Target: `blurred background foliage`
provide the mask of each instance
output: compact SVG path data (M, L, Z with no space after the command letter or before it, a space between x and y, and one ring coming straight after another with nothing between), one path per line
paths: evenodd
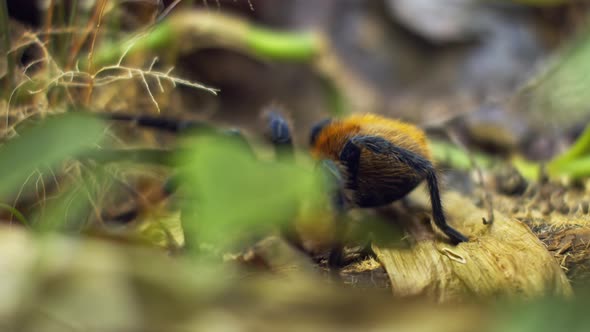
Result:
M273 330L286 323L293 331L308 328L328 330L382 328L414 330L469 331L477 328L498 331L586 330L587 263L588 211L587 177L590 172L590 140L587 73L590 48L587 20L589 6L584 1L362 0L289 1L259 0L128 0L0 1L1 59L0 146L0 263L3 283L0 287L0 325L9 330L249 330ZM504 299L503 293L492 299L467 294L453 306L436 304L426 295L409 298L391 297L387 272L366 249L369 240L400 242L400 227L377 221L395 219L407 224L420 219L410 203L392 216L379 211L355 211L344 217L353 223L347 266L341 273L346 288L327 277L326 253L344 222L331 205L334 186L306 152L311 125L328 116L342 116L355 112L374 112L416 123L429 132L437 164L445 171L448 190L455 190L481 208L492 195L496 211L529 226L575 285L575 298ZM127 123L107 121L101 112L161 116L202 122L227 132L237 127L245 139L199 131L178 137ZM295 161L284 161L266 140L260 112L274 101L291 123L297 148ZM311 257L305 256L277 236L295 224ZM180 191L171 198L165 189L172 174Z

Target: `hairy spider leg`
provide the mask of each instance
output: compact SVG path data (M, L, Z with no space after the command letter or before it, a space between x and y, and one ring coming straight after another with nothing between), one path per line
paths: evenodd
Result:
M97 113L99 117L109 120L127 122L136 126L154 129L175 134L186 134L193 132L219 134L225 135L231 138L241 147L254 157L254 151L240 130L235 128L220 130L209 124L202 121L172 118L139 114L119 113ZM124 160L168 165L172 159L170 151L167 156L163 156L165 153L160 149L125 149L120 151L114 150L105 151L99 159L110 162L120 161ZM164 192L168 195L174 194L182 183L180 174L175 173L166 180L164 186ZM175 152L182 152L181 148Z
M274 147L276 156L279 161L293 161L295 153L294 150L294 146L291 131L288 121L279 113L273 110L269 110L264 113L264 117L266 121L266 134L267 138Z
M278 112L271 109L263 112L263 119L265 122L265 136L274 148L276 157L279 162L293 162L295 158L295 151L290 126L287 120ZM306 251L296 229L295 224L291 222L287 222L280 227L281 236L291 245L302 252L307 252Z
M160 116L154 116L141 114L119 113L95 113L100 117L107 120L127 122L128 123L142 127L152 128L166 132L177 133L184 133L190 130L212 130L213 126L201 121L181 119L171 118Z

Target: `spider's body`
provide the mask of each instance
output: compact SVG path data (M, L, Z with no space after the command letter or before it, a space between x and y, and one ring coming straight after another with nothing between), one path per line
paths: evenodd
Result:
M384 205L401 198L415 188L424 179L409 164L397 161L397 157L383 150L382 154L374 149L380 149L379 142L370 143L366 138L384 138L392 145L416 154L426 160L430 160L431 155L424 133L414 126L398 121L371 115L352 116L340 121L328 122L312 141L312 154L318 158L328 158L335 161L339 165L347 180L346 187L349 191L347 195L349 200L359 207L372 207ZM351 149L351 144L359 143L364 139L367 144L367 148ZM384 146L385 150L389 148Z
M343 176L344 197L348 204L359 207L376 207L386 205L405 196L425 179L429 188L435 224L455 243L467 241L467 238L446 223L440 198L436 171L431 161L431 154L426 136L423 131L413 125L371 114L366 115L354 115L341 120L324 121L313 128L311 135L312 154L319 159L328 159L335 162Z

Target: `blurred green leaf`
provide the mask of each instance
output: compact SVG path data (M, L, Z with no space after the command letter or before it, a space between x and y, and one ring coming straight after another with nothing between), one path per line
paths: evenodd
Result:
M554 128L567 127L576 125L583 121L587 121L589 113L587 106L590 102L590 95L586 92L590 86L590 77L586 74L590 68L590 29L587 27L582 30L557 53L544 63L537 74L522 87L514 103L519 109L530 113L530 119L537 123Z
M180 158L188 170L183 184L188 198L183 210L183 225L188 246L193 246L192 240L223 245L238 244L249 236L264 234L273 227L292 220L299 211L302 201L306 200L317 201L324 191L322 178L319 172L315 172L312 164L303 162L299 164L258 160L238 143L228 138L219 136L199 136L190 143L190 152Z
M547 297L528 303L504 303L500 308L500 313L497 317L492 325L491 331L514 332L542 332L565 331L577 332L588 331L590 324L590 320L585 312L587 300L582 297L572 301L561 298Z
M86 116L67 114L67 115L49 118L34 126L23 130L18 137L0 147L0 195L5 195L16 190L34 170L41 166L54 166L60 162L79 153L97 143L103 134L104 128L100 120Z

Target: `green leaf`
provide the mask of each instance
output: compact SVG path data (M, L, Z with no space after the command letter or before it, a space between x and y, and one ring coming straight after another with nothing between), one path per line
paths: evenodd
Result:
M292 221L299 211L303 200L317 201L325 191L321 175L310 163L301 162L301 164L258 160L238 143L225 137L217 136L199 136L191 144L190 152L182 157L182 162L187 168L184 185L188 199L183 206L183 224L188 247L195 246L191 241L214 243L222 245L236 244L253 236L260 236L280 224Z
M39 167L44 166L52 167L97 143L103 134L104 128L100 120L90 117L72 114L49 118L34 126L24 129L19 136L0 147L0 195L5 195L14 191L24 183L27 177Z

